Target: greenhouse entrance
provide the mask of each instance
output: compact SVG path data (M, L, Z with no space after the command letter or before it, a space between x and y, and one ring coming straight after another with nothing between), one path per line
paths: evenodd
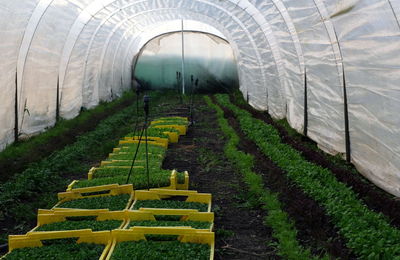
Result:
M182 93L191 93L193 89L198 93L212 93L224 91L225 92L231 89L239 88L239 83L235 57L229 42L219 36L207 33L191 31L185 31L184 33L180 32L167 33L152 39L146 44L135 58L133 72L134 77L145 89L175 89Z

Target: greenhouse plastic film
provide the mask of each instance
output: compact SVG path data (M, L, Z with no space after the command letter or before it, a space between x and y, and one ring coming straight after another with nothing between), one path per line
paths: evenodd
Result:
M147 32L161 23L183 19L201 22L219 30L231 44L236 59L240 86L244 96L255 108L268 111L275 118L287 117L290 124L300 132L304 126L304 72L307 72L308 129L309 137L316 141L320 147L331 153L346 152L345 135L344 83L346 83L350 132L350 155L353 162L367 177L389 192L399 195L400 148L399 127L400 96L398 87L400 58L399 53L400 5L398 0L265 0L238 0L222 1L200 0L187 1L181 0L154 1L146 0L32 0L22 1L0 0L0 35L7 40L0 43L0 82L1 86L0 123L0 149L14 140L15 96L15 76L18 75L18 123L20 135L38 133L53 125L56 119L57 103L57 83L60 79L59 103L61 118L71 118L77 115L82 107L93 107L103 100L110 100L129 87L131 82L133 60L146 42ZM159 34L170 32L166 29L158 29Z

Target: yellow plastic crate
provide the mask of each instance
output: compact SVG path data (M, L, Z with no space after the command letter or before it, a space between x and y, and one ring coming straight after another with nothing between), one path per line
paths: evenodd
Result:
M147 139L148 143L152 142L163 143L167 148L169 143L169 138L165 138L157 137L148 136ZM135 137L125 138L123 139L125 140L121 140L120 143L126 141L138 141L140 138L140 136L133 136ZM143 135L141 142L141 144L144 144L146 139L145 138Z
M119 228L123 228L126 224L127 219L127 215L126 211L109 211L108 209L92 210L62 210L55 209L51 210L39 210L37 220L37 226L27 233L36 232L44 232L42 231L36 231L39 227L48 224L67 221L67 217L75 217L96 216L96 221L115 220L121 220L122 222Z
M210 260L214 260L215 242L215 234L212 232L201 230L197 230L192 228L186 227L173 227L175 228L167 227L135 227L128 230L113 230L111 234L113 241L107 257L107 260L111 259L113 253L118 242L135 241L146 240L145 235L177 235L179 236L178 240L183 243L189 243L208 244L210 247Z
M153 141L148 141L148 144L159 146L167 149L168 147L168 141L167 143L163 142ZM139 142L139 140L123 140L119 141L120 146L121 145L126 144L138 144ZM142 139L141 144L144 144L145 140L143 140Z
M178 183L178 180L177 182L176 189L179 190L188 190L189 188L189 173L186 171L184 172L185 176L185 180L183 184Z
M98 260L105 260L112 245L113 240L110 231L93 232L89 229L84 230L72 231L43 232L35 232L29 233L25 235L13 235L9 236L9 253L15 249L29 247L42 247L43 245L42 241L47 240L59 239L72 238L79 238L77 243L89 243L102 244L106 246L102 253Z
M132 209L137 201L144 200L161 200L165 198L176 196L186 196L187 198L184 202L197 202L207 204L208 206L207 212L211 212L212 200L212 195L208 193L198 193L197 191L187 190L182 190L162 189L152 189L148 190L139 190L135 191L134 197L134 201L130 209Z
M180 135L186 135L188 128L187 126L181 125L152 125L149 127L158 128L172 128L178 130Z
M67 201L79 199L95 197L112 196L124 194L130 194L131 196L126 208L128 208L132 202L134 193L132 184L121 185L115 184L109 184L111 185L106 185L90 187L73 189L65 192L58 193L58 197L59 201L53 208L54 210L59 205ZM103 194L89 195L85 195L92 193L97 193L100 192ZM71 210L70 208L65 210ZM70 186L73 184L71 182Z
M194 221L207 222L211 224L209 229L206 230L213 231L214 213L210 212L198 212L197 210L187 209L156 209L142 208L138 210L130 210L126 211L126 216L127 216L124 228L127 229L131 221L145 221L147 220L152 221L156 221L156 215L180 216L182 216L180 221Z
M74 189L74 185L78 183L80 181L78 180L73 180L68 186L66 192L83 191L86 193L90 193L89 192L85 192L85 190L90 189L95 189L99 188L101 189L109 187L119 186L119 184L113 184L83 188L78 188ZM190 185L189 184L185 182L185 184L178 184L178 180L176 174L177 174L175 170L174 169L171 173L170 180L170 185L166 187L162 187L158 189L174 189L172 190L178 189L178 185L180 187L187 187ZM98 169L94 167L89 171L88 176L88 180L92 180L95 176L95 170ZM128 184L126 185L131 185L132 187L132 184ZM138 167L133 167L136 168Z

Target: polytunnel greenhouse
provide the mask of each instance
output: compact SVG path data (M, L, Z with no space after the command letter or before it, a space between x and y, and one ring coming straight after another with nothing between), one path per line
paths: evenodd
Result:
M400 259L400 0L0 0L0 259L158 259L368 259L387 260Z

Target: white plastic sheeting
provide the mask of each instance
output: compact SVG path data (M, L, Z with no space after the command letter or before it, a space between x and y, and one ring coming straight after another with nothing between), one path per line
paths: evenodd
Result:
M0 150L14 140L15 115L18 115L18 130L20 135L37 133L53 125L56 119L57 106L62 117L71 118L77 115L82 107L92 107L102 100L111 100L130 87L133 58L148 40L160 34L178 30L176 21L182 19L198 22L191 29L206 32L218 30L230 42L237 60L240 88L244 95L255 108L268 111L275 118L287 118L290 124L301 133L304 129L305 72L307 76L307 95L308 135L328 152L345 154L346 150L345 125L345 101L344 82L346 86L348 106L350 155L352 161L363 174L382 188L396 195L400 196L400 119L397 114L400 109L400 1L392 0L157 0L0 0L0 146ZM191 22L187 21L186 29L190 30ZM167 23L176 23L168 28Z

